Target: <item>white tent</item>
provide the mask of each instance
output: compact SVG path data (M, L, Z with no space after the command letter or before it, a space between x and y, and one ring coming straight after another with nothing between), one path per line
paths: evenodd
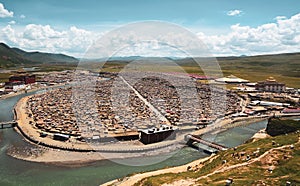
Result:
M239 78L233 75L231 75L226 77L215 79L216 82L225 83L247 83L250 81L243 79Z

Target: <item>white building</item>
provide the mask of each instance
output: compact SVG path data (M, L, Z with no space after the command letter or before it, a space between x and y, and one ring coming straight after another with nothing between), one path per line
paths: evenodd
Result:
M231 75L226 77L215 79L216 82L222 83L237 84L243 83L247 83L250 81L243 79L239 78L233 75Z

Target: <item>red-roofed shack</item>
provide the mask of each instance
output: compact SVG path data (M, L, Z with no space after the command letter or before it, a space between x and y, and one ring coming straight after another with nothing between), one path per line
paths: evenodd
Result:
M9 82L23 82L25 84L30 84L35 83L36 77L35 75L14 75L10 77L9 78Z
M293 109L289 108L286 108L282 110L282 113L300 113L300 108Z

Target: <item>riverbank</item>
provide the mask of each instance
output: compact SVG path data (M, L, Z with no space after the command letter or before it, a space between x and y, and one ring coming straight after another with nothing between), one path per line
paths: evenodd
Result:
M63 86L68 85L64 83L63 83L61 84L60 84L49 86L35 87L29 90L27 90L27 93L29 93L41 90L50 89ZM19 91L15 93L6 94L1 96L0 99L1 100L2 100L13 97L24 94L26 92L24 91Z
M106 158L102 157L100 153L92 152L76 152L64 151L62 150L43 147L36 146L35 148L27 149L13 148L13 147L9 149L8 150L7 154L12 157L22 160L30 162L44 163L58 165L58 166L77 167L85 166L96 161L103 160Z
M106 159L111 159L128 158L146 156L153 156L174 151L183 147L183 144L176 144L174 145L172 141L166 141L156 144L152 144L145 146L139 143L135 144L137 142L131 141L121 141L113 144L109 143L99 146L92 144L84 142L78 142L70 141L66 142L54 140L49 138L44 138L40 136L40 131L34 127L31 123L33 123L32 118L28 117L28 111L26 107L26 103L29 98L28 96L24 97L16 104L15 109L16 112L18 125L16 129L27 141L41 147L47 147L46 150L34 157L30 156L24 156L16 152L10 153L13 157L29 161L40 162L67 162L74 161L75 163L78 161L96 161Z
M267 115L263 115L265 116L255 116L241 117L237 117L233 119L228 118L224 119L219 119L212 124L209 125L205 128L198 130L197 130L192 134L197 135L201 135L209 132L212 134L217 134L226 130L232 128L240 126L246 126L252 123L266 120L271 116Z
M192 167L183 173L171 174L162 174L144 178L143 180L133 183L136 185L161 185L165 186L174 185L189 185L208 185L211 183L218 185L226 185L230 179L236 185L286 185L286 183L291 183L290 185L299 185L299 174L300 168L297 163L300 159L298 152L300 148L300 137L299 132L289 133L289 134L252 141L232 149L218 153L211 161L205 162L205 165L196 168ZM112 184L115 186L120 184Z
M104 184L101 184L101 186L117 186L115 185L122 186L129 186L133 185L139 181L145 178L162 174L171 173L179 173L187 171L189 167L194 167L198 166L201 167L201 166L204 162L209 161L213 159L215 155L211 155L211 156L198 160L196 160L192 162L185 165L169 168L143 173L139 173L129 177L125 177L121 179L119 179L113 180Z
M32 125L33 121L27 114L31 112L26 107L26 103L30 97L26 96L26 97L21 98L15 106L15 109L18 123L17 130L26 140L40 147L47 147L43 152L34 157L30 156L24 156L20 155L16 152L10 153L13 157L29 161L42 162L67 162L74 161L72 162L89 161L96 161L106 159L112 159L127 158L149 156L153 156L175 151L183 147L183 143L174 145L174 141L163 141L163 142L146 145L130 141L127 141L115 143L110 143L100 146L84 142L70 141L66 142L54 140L49 138L44 138L40 136L40 131ZM195 134L202 134L216 130L225 130L236 126L248 124L253 122L262 120L266 118L256 118L248 118L247 122L241 118L236 118L235 120L227 119L219 120L206 128L195 131ZM63 154L69 153L67 157Z
M84 166L91 163L102 160L107 160L118 161L121 159L145 157L152 157L169 154L173 152L177 152L179 150L184 147L184 145L178 146L172 149L166 148L160 151L151 151L147 153L113 153L97 152L93 151L85 152L72 151L46 147L33 143L34 146L29 149L21 149L13 148L9 149L7 153L8 155L17 159L33 162L52 164L58 165L69 166L73 167L74 166ZM27 141L32 144L28 139Z
M43 162L68 162L72 161L76 162L81 161L96 161L106 159L111 159L128 158L148 156L154 156L166 153L170 153L176 151L184 146L183 139L177 140L175 145L173 141L165 141L148 145L144 145L136 141L122 141L115 143L98 144L81 142L73 138L67 141L63 141L53 140L49 134L48 137L41 137L40 134L42 131L35 127L33 119L30 115L31 111L27 107L27 102L30 96L27 96L20 99L16 104L14 109L16 114L18 123L17 130L26 140L40 147L46 147L46 150L44 150L35 157L18 155L17 151L10 154L14 157L28 161ZM246 125L250 123L266 119L263 117L238 117L234 119L220 119L203 129L194 131L195 134L202 134L216 130L214 131L224 130L241 125ZM70 154L69 158L63 155L65 152Z
M30 161L25 161L14 158L6 153L11 149L18 150L17 153L21 153L27 156L35 156L35 152L28 151L38 146L27 142L24 138L13 129L4 129L0 131L0 136L2 136L2 140L0 144L0 160L1 164L0 169L1 174L0 177L0 185L14 185L18 184L27 185L43 185L46 183L50 183L54 185L98 185L105 182L134 173L156 170L169 166L177 166L191 162L201 157L206 156L204 153L195 153L195 150L190 148L185 147L176 154L162 162L156 164L145 166L129 166L109 160L105 160L86 162L80 164L76 162L60 162L38 163ZM13 109L15 104L23 97L28 94L23 94L5 100L1 100L0 106L1 110L0 117L0 121L9 121L13 120ZM132 158L133 161L138 162L142 162L148 159L148 157L144 158ZM157 159L157 157L161 157L163 155L152 157L151 159ZM68 153L66 150L65 154L68 158ZM58 151L59 155L62 151ZM181 157L185 155L185 159Z
M190 163L180 166L164 169L148 172L144 173L140 173L127 177L125 177L121 179L116 179L101 185L102 186L124 186L133 185L138 182L145 178L158 175L169 173L179 173L184 172L188 170L196 170L200 169L203 165L203 163L208 161L211 162L216 157L215 153L210 156L202 159L196 160ZM265 129L263 129L255 133L251 139L254 141L265 138L270 137L270 136L264 133ZM185 180L184 185L189 185L188 180ZM182 185L184 183L179 181L178 185Z
M256 134L255 132L254 136L251 138L255 141L259 139L263 139L269 137L270 137L270 135L266 133L266 129L261 129L263 130L259 130Z
M41 185L45 183L52 183L58 185L97 185L118 178L135 173L148 171L157 170L167 167L179 166L207 156L203 152L199 152L191 148L185 147L179 152L162 162L148 166L131 166L115 163L115 161L104 160L87 162L80 164L76 162L51 162L50 159L48 163L33 163L30 161L21 161L6 155L6 153L10 146L17 147L25 150L26 151L38 146L36 145L32 145L26 141L23 137L11 129L1 130L3 134L3 140L1 148L2 152L2 156L1 157L3 166L1 167L5 170L1 176L2 181L0 183L4 184L23 183L26 185ZM244 134L249 132L253 135L252 130L244 130L244 127L241 127L241 130L230 129L219 135L221 141L226 141L226 144L239 144L250 138L243 135L240 137L241 132ZM12 120L11 112L14 106L20 98L25 95L6 100L2 105L9 105L6 110L3 120ZM142 162L148 159L147 157L145 158L132 158L132 161L138 162ZM255 124L253 128L265 128L260 124ZM35 159L35 154L31 153L25 156L32 156L31 159ZM65 179L59 179L57 178L64 174ZM54 150L58 155L63 151ZM13 176L20 172L21 172L18 177ZM67 158L69 152L65 152ZM226 134L233 134L230 137ZM156 160L157 156L152 158ZM159 157L163 157L160 154Z

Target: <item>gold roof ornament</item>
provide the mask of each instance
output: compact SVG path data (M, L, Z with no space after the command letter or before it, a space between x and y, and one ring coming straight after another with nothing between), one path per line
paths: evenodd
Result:
M269 81L276 82L276 79L274 77L271 76L265 80Z

